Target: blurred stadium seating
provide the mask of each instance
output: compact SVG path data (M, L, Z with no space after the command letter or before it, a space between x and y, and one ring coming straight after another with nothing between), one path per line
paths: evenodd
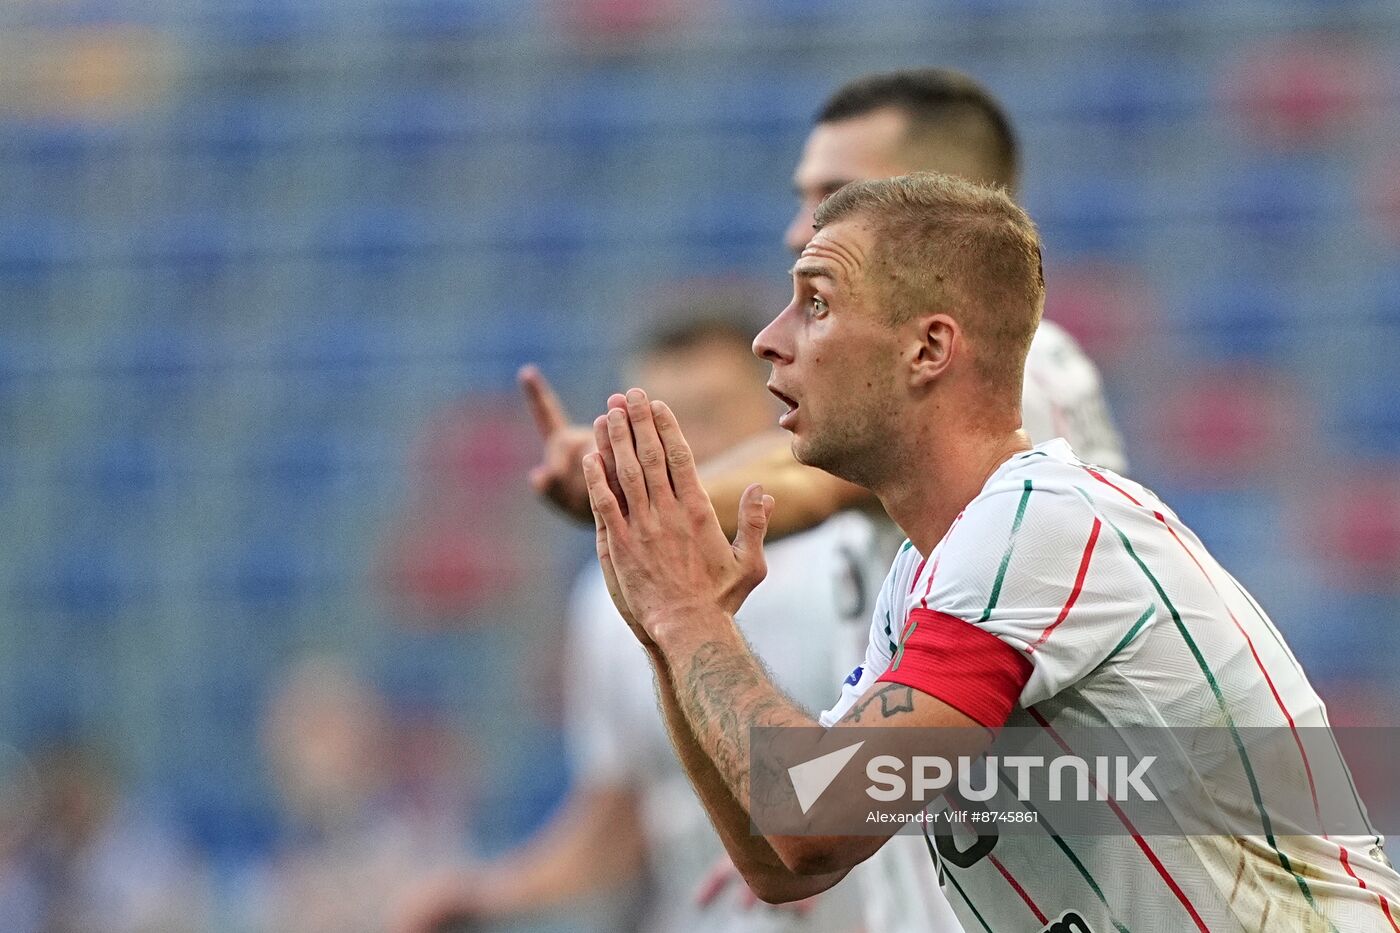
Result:
M710 276L759 280L782 300L789 176L812 111L829 89L861 71L925 63L955 64L980 76L1008 102L1027 149L1025 200L1046 234L1051 311L1100 357L1139 477L1164 495L1263 601L1302 656L1346 697L1373 683L1394 707L1400 642L1400 214L1400 8L1392 2L1309 0L1280 6L1251 0L988 0L642 3L547 0L28 0L0 10L0 493L0 742L26 749L58 736L101 737L135 788L163 802L208 856L231 871L268 851L279 821L256 726L272 683L300 656L329 649L354 659L389 694L446 711L483 751L481 847L498 846L540 820L563 780L549 700L495 716L474 699L514 689L514 671L534 646L555 636L568 571L587 551L512 480L533 454L531 434L511 426L508 397L517 364L538 359L577 405L599 405L620 352L663 284ZM428 526L402 534L405 514Z

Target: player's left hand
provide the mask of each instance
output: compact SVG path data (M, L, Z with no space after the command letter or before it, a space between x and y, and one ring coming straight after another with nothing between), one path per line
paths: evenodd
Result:
M694 457L673 413L664 403L651 401L641 389L610 397L607 413L594 422L600 450L583 458L590 503L602 527L599 533L600 560L604 551L623 604L618 608L637 622L651 639L656 639L659 625L666 616L695 609L733 614L767 573L762 544L774 501L755 484L746 488L739 505L738 532L732 543L726 539L697 473Z

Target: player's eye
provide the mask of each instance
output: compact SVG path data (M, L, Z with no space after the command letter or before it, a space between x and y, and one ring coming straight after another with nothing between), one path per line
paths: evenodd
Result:
M811 303L812 311L814 316L819 317L825 316L829 309L826 300L819 296L813 296Z

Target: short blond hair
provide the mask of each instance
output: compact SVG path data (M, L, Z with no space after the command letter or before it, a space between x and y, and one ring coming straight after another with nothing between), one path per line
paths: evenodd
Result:
M921 172L887 179L856 182L844 186L819 206L813 219L816 230L857 214L871 224L876 239L866 279L876 287L891 325L903 324L924 311L944 312L959 322L973 345L976 368L990 389L1014 392L1018 406L1026 356L1043 312L1044 284L1039 236L1031 219L1002 189L985 187L945 174Z

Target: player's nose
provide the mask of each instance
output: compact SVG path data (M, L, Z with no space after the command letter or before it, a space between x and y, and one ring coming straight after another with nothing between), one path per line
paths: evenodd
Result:
M755 336L752 347L754 354L761 359L771 363L791 362L790 342L787 338L785 325L788 311L792 306L790 304Z

